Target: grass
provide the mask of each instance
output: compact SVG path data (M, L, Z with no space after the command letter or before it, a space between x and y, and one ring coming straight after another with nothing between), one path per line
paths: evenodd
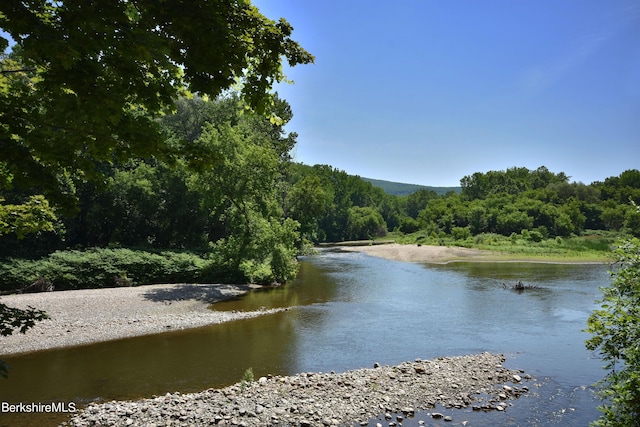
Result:
M617 233L595 232L588 232L580 236L547 238L536 242L527 233L508 236L490 233L481 234L460 239L456 239L449 235L432 235L423 230L411 234L391 233L384 237L387 239L392 238L398 243L449 246L455 246L485 250L494 252L496 260L504 259L528 261L561 262L609 262L613 260L612 253L616 241L624 236Z

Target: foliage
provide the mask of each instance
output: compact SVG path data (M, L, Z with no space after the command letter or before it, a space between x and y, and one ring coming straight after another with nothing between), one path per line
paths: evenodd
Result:
M102 165L137 158L176 159L193 147L168 145L155 118L172 110L176 97L197 93L214 98L234 86L238 87L246 104L260 113L271 111L275 99L269 92L274 83L286 80L282 70L283 58L292 66L312 62L314 58L291 39L293 27L283 19L277 22L267 19L248 1L192 1L186 8L182 1L84 2L35 0L28 2L3 2L0 8L0 26L15 42L11 53L0 58L0 149L3 155L0 165L0 188L9 186L42 194L53 204L70 208L75 200L75 185L86 180L102 181ZM0 48L4 51L9 41L0 36Z
M45 312L29 307L26 310L9 307L2 303L0 303L0 336L5 336L12 335L15 330L17 330L21 333L25 334L27 330L35 326L35 322L41 321L48 318ZM7 378L8 376L8 366L0 359L0 376Z
M245 383L253 382L254 380L254 376L253 369L250 367L245 370L245 371L242 378L242 382L247 382Z
M247 368L243 374L240 385L241 390L244 390L247 386L248 388L249 384L255 381L253 370L250 366L249 368Z
M603 295L600 308L595 310L588 319L587 331L593 335L586 343L587 348L600 354L606 363L604 368L608 371L605 377L600 383L600 395L605 402L600 408L604 415L593 425L602 426L625 426L636 425L640 417L640 240L634 238L621 243L615 251L618 265L618 269L612 272L613 280L611 286L601 288Z
M585 235L563 238L544 238L541 232L537 230L524 230L520 233L513 233L509 236L505 236L495 233L484 233L470 236L468 228L454 228L451 234L425 229L409 234L393 232L389 236L399 243L408 244L441 245L467 247L491 251L501 254L509 254L511 258L526 260L537 260L599 262L611 260L611 250L613 243L621 234L617 233L605 233L601 235L593 231L587 231Z
M23 239L25 235L42 231L54 231L54 223L56 220L56 215L46 199L42 195L30 196L25 203L17 204L1 204L4 200L0 196L0 236L7 234L14 233L19 239Z
M287 103L275 97L274 109L282 119L282 123L273 123L263 116L243 111L238 97L230 94L221 99L205 101L197 97L179 100L180 110L175 116L167 116L162 123L173 144L180 144L184 135L189 134L194 138L190 143L195 148L172 164L154 159L130 161L103 169L106 177L101 187L89 182L78 186L79 213L72 217L64 218L64 232L51 241L47 254L57 249L117 246L154 248L153 253L167 249L189 249L209 253L211 264L206 269L232 281L247 280L260 283L284 282L298 271L295 259L296 247L300 245L299 224L294 218L285 217L283 195L289 152L295 143L295 134L285 133L283 127L292 115ZM139 276L140 268L120 269L121 260L115 260L105 252L100 252L90 264L94 267L102 263L102 270L91 268L98 286L111 286L115 277L131 271L136 272L120 279L124 284L130 280L140 283L150 280L160 280L156 274ZM47 241L27 236L27 242L19 244L6 235L4 248L11 255L11 247L21 256L32 244L41 253ZM92 280L85 276L73 283L62 280L67 271L55 275L67 287L87 286ZM215 153L216 165L205 167L207 161L201 161L198 153ZM189 122L189 129L201 127L198 132L185 131L183 123L195 111L198 115ZM63 263L51 266L48 275L63 268ZM170 274L163 280L174 280Z
M0 290L14 290L21 289L40 278L44 278L53 284L57 290L107 287L156 283L178 283L182 282L199 283L214 280L217 269L214 262L210 257L187 252L162 251L157 253L130 249L106 249L95 248L85 251L57 251L40 260L10 259L0 262Z
M41 321L49 317L42 311L29 307L25 310L9 307L4 304L0 303L0 336L5 336L12 335L14 330L18 330L20 333L24 333L29 329L34 326L36 321Z

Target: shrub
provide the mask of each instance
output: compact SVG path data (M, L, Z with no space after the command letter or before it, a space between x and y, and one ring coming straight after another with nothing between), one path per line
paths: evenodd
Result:
M541 242L544 238L543 234L541 232L536 230L533 230L529 232L529 240L535 242Z
M471 232L469 228L470 227L453 227L451 231L452 237L456 240L464 240L470 237L471 237Z
M193 253L168 251L159 253L127 249L101 249L96 248L83 251L60 251L52 253L48 257L38 260L11 259L0 262L0 289L5 290L21 289L38 279L43 278L53 283L56 289L96 288L157 283L171 283L182 282L199 283L203 280L211 280L218 276L221 270L213 260L204 258Z
M640 315L638 309L640 302L640 240L635 238L625 242L615 251L620 267L613 275L614 279L611 286L601 288L604 296L600 310L596 308L589 318L587 331L594 336L585 343L590 351L599 351L606 364L605 368L608 372L600 384L599 394L605 403L599 409L604 413L594 425L619 427L636 425L640 415Z

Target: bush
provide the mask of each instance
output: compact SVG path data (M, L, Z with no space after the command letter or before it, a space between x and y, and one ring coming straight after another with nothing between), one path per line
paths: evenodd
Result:
M619 427L637 425L640 415L640 314L638 310L640 306L640 240L634 238L623 243L615 252L620 267L613 275L614 279L611 286L601 288L604 296L601 308L594 311L589 318L587 331L594 336L585 343L590 351L599 351L606 364L605 368L608 372L600 384L599 394L605 403L599 409L604 413L594 425Z
M529 232L529 240L535 242L541 242L544 238L543 234L541 232L536 230L533 230Z
M403 217L400 221L399 230L404 233L410 234L416 232L421 229L420 228L420 223L416 220L410 217Z
M213 261L189 252L165 252L157 253L127 249L95 249L84 251L60 251L52 253L48 257L38 260L10 259L0 263L0 290L14 290L23 288L41 278L48 280L59 290L68 289L96 288L157 283L172 283L181 282L200 283L204 280L211 280L219 270L211 265Z
M451 231L452 237L456 240L464 240L470 237L471 237L471 232L469 228L470 227L453 227Z

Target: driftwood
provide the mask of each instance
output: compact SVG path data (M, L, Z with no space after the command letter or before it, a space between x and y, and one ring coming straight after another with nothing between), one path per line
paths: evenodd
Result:
M539 289L539 287L534 285L527 285L523 284L523 282L519 280L516 284L510 287L510 289L516 291L521 292L525 290L538 289ZM504 289L505 289L509 288L508 287L504 282L502 284Z
M46 279L41 277L23 289L23 293L50 292L54 290L54 285L50 281Z
M44 278L40 278L21 289L17 289L5 291L0 291L0 295L6 295L26 293L50 292L54 290L54 286L51 282Z

